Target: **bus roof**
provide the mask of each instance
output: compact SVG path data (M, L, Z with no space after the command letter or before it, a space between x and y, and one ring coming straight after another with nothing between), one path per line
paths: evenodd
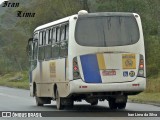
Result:
M83 17L89 16L87 17L98 16L114 16L112 15L117 16L130 16L135 14L137 13L123 12L100 12L96 13L88 13L81 15L77 15ZM41 30L45 28L50 27L54 25L68 21L69 21L70 17L75 16L73 15L66 17L52 22L42 25L36 28L34 31L35 32L39 30Z
M71 16L66 17L55 21L54 21L40 26L35 29L34 32L45 28L50 27L57 24L65 22L69 20ZM73 16L73 15L72 14L72 16Z

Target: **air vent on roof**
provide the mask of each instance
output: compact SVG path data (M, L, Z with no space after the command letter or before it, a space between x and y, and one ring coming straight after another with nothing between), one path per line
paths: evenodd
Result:
M80 10L78 13L78 15L81 15L88 14L88 11L84 10Z

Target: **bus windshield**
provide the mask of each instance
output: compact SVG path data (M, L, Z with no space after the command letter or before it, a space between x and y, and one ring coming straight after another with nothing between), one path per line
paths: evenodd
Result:
M135 43L138 42L140 34L139 33L139 29L136 20L133 15L131 16L94 16L90 17L86 16L79 16L76 24L75 35L75 39L78 44L84 46L103 47L117 46L130 45Z

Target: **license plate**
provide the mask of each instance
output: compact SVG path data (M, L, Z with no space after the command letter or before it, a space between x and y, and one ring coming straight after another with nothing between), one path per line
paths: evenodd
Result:
M102 75L105 76L111 76L116 75L116 71L115 70L107 71L109 70L104 70L103 72L102 70Z

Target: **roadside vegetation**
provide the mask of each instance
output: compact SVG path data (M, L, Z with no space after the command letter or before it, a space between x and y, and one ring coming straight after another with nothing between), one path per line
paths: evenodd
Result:
M147 78L147 87L145 91L137 95L133 96L129 96L129 100L133 102L148 103L155 103L160 104L160 75L159 77L155 76L157 77L151 77Z
M6 74L0 76L0 86L14 87L15 88L29 89L29 81L28 74L25 70L25 72L20 73L22 72L15 72L17 73L14 72Z

